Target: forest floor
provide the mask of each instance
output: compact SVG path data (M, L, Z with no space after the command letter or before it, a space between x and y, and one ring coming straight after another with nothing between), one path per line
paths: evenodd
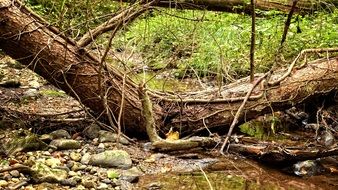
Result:
M322 160L333 164L330 172L318 172L318 168L310 167L309 175L299 177L277 166L267 166L262 163L236 155L219 156L216 149L209 150L199 149L186 151L160 152L153 150L149 142L133 139L121 138L117 144L117 134L105 129L100 129L93 119L87 116L79 102L54 87L31 71L7 57L2 57L0 61L0 171L0 189L142 189L337 189L338 185L337 171L338 161L337 157L332 157ZM316 165L317 161L305 163Z

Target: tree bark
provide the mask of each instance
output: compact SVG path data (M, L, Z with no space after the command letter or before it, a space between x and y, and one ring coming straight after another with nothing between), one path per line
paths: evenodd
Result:
M155 5L161 7L183 9L198 9L214 11L219 11L235 13L243 13L251 15L252 11L250 4L250 1L242 0L178 0L176 1L158 0ZM338 5L338 2L334 0L317 1L309 0L300 0L295 8L295 12L302 12L307 13L312 12L317 10L328 9L332 8ZM266 11L271 10L276 10L281 11L287 13L289 12L292 6L292 0L256 0L256 8L260 10ZM122 0L123 2L127 2L132 3L136 0Z
M118 119L123 92L125 98L122 115L122 125L125 131L135 135L145 134L146 130L144 118L142 114L142 105L138 95L137 85L127 78L124 86L123 74L117 70L105 66L101 69L100 61L84 49L78 47L76 43L64 37L54 29L36 17L24 7L10 0L0 0L0 48L11 57L26 65L54 85L74 97L80 100L83 104L91 109L99 116L106 119L108 107L112 112L114 117ZM180 129L181 134L189 134L203 129L222 126L225 131L234 118L234 114L241 104L240 98L235 98L246 93L237 93L238 89L250 85L249 81L238 83L223 88L220 92L216 90L176 95L153 92L149 94L152 100L154 117L157 127L163 130L173 127ZM290 76L274 86L267 86L261 85L261 88L255 90L251 99L247 103L240 117L241 122L258 116L267 113L288 108L297 104L312 100L319 95L338 90L338 58L336 58L320 60L304 68L292 72ZM226 98L230 95L237 96L233 98ZM106 93L107 100L103 99Z
M125 93L126 101L125 100L122 122L122 126L127 126L129 131L141 132L145 132L145 128L141 127L143 122L141 115L141 103L138 98L138 94L134 83L127 79L123 92L122 91L123 73L112 69L104 69L100 70L100 61L94 56L79 47L69 39L65 38L38 18L33 16L25 7L9 0L0 0L0 48L7 54L21 63L28 66L32 70L40 75L52 84L79 100L86 106L90 108L95 112L97 116L107 116L105 101L112 112L117 121L120 106L122 94ZM154 110L160 110L159 106L154 106ZM107 93L107 101L102 97Z

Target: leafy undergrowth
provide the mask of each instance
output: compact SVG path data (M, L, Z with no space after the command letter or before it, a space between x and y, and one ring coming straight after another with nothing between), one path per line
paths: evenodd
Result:
M119 35L115 43L115 47L122 49L129 49L134 48L136 52L140 53L146 63L150 68L157 69L165 67L177 70L174 76L179 77L183 77L184 73L188 76L193 68L200 76L220 74L230 77L242 77L247 75L249 71L249 61L251 18L243 15L226 13L219 13L199 11L187 11L161 10L161 12L155 12L144 17L131 25L126 32ZM294 17L288 34L288 38L281 53L283 58L278 62L284 64L291 61L301 50L309 48L319 48L332 47L338 43L338 11L331 13L315 13L311 15L302 17L298 16ZM276 15L266 18L258 18L256 27L257 29L256 45L257 49L256 54L256 72L263 72L270 68L274 62L277 51L279 47L286 17L280 15Z
M238 14L190 10L164 9L160 8L142 15L134 22L118 33L113 42L113 52L107 57L107 61L113 61L116 57L123 58L123 68L131 68L132 73L141 71L145 68L156 71L170 70L170 77L182 78L211 76L219 81L228 81L248 75L249 69L249 60L251 21L250 16ZM331 12L316 12L304 16L294 15L285 45L276 60L276 55L280 46L280 42L283 31L286 16L274 11L267 12L265 17L257 18L256 29L256 54L255 58L256 72L265 72L278 61L278 66L286 66L301 50L309 48L320 48L333 47L338 44L338 10ZM107 15L116 11L119 7L128 5L106 1L84 1L74 0L64 1L28 0L31 7L54 25L59 27L68 36L77 39L87 31L107 19ZM104 49L108 36L104 35L96 41L95 46ZM318 54L311 58L318 58Z

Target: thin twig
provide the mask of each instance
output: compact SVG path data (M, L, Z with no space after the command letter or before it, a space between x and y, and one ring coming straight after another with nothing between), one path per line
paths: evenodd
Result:
M319 49L306 49L301 51L293 61L286 72L280 78L275 81L268 82L269 86L274 86L278 84L283 80L290 75L296 63L301 57L303 54L308 53L315 53L334 52L338 52L338 48L321 48Z
M209 186L209 188L210 190L214 190L214 189L211 183L206 174L200 165L198 163L198 166L200 170L203 174Z
M283 35L281 41L280 47L282 48L287 36L288 30L290 26L292 17L294 12L296 8L297 2L300 0L293 0L293 3L289 13L286 21L285 24Z
M239 117L242 112L247 101L248 101L251 94L255 88L259 83L263 81L263 79L267 77L270 73L271 72L268 72L266 73L256 81L255 82L251 88L247 93L244 100L243 101L236 113L232 123L230 126L228 133L220 150L220 153L223 154L224 154L224 149L229 140L230 137L235 126L238 122Z
M255 46L255 37L256 33L255 28L256 20L255 5L256 1L255 0L251 0L252 12L252 17L251 34L251 40L250 57L250 82L253 82L254 80L254 64Z

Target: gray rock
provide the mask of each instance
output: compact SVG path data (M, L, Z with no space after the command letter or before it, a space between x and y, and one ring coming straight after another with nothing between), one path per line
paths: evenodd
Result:
M37 89L32 88L27 90L23 93L23 98L28 99L36 99L40 97L41 96Z
M82 179L81 183L84 187L89 188L95 188L96 186L96 182L92 179L86 177Z
M132 163L132 161L129 155L126 151L120 150L109 150L98 154L92 155L90 160L88 164L93 165L105 167L116 167L126 169L131 167Z
M8 182L5 180L0 180L0 187L7 187L8 186Z
M9 172L12 177L20 177L20 172L17 170L13 170Z
M100 130L99 133L99 140L101 143L106 142L117 142L118 136L117 134L107 131L103 130ZM125 138L122 136L120 136L120 141L118 141L122 144L128 145L129 143L129 141Z
M44 134L40 136L39 139L44 142L46 143L50 143L53 139L52 135L48 134Z
M69 167L65 166L56 166L55 169L60 169L65 171L68 172L70 171Z
M82 157L81 159L81 163L87 165L89 163L91 156L89 153L85 153Z
M72 160L76 161L80 161L81 159L81 154L77 152L71 152L70 155L69 155Z
M74 171L69 171L68 174L70 176L78 176L78 174Z
M58 130L57 130L50 133L50 135L51 135L53 139L59 139L64 138L69 139L71 138L70 134L65 130L62 129Z
M110 179L105 179L101 180L103 182L101 183L110 184L112 181Z
M66 186L75 187L77 185L77 181L72 178L68 178L70 179L64 179L60 181L61 184Z
M66 165L68 168L72 168L75 162L73 161L68 161Z
M117 180L119 181L119 185L121 190L128 190L133 189L133 185L129 182L124 180Z
M37 182L41 181L48 182L59 182L62 180L66 179L68 176L68 175L67 171L53 168L53 169L42 163L38 163L31 167L36 173L33 176ZM39 178L36 178L37 177Z
M81 164L82 163L75 162L72 168L70 169L73 171L78 171L83 170L87 167L86 166Z
M143 174L138 168L134 167L131 168L127 170L123 171L119 179L127 181L131 183L133 183L138 182L139 178L139 176Z
M106 146L102 143L101 142L98 146L99 149L104 149L105 147Z
M10 181L12 178L13 177L9 174L4 174L3 179L7 181Z
M105 183L100 183L98 187L96 188L99 190L104 190L109 189L109 186Z
M84 129L84 131L82 132L84 136L90 139L98 138L99 136L100 127L98 126L99 125L93 124Z
M45 162L46 165L52 168L56 168L54 167L59 166L61 165L61 161L59 159L51 157L52 158L48 158Z
M58 150L73 149L77 149L81 148L81 143L78 141L70 139L56 139L52 141L51 140L50 145L53 146L57 147Z

